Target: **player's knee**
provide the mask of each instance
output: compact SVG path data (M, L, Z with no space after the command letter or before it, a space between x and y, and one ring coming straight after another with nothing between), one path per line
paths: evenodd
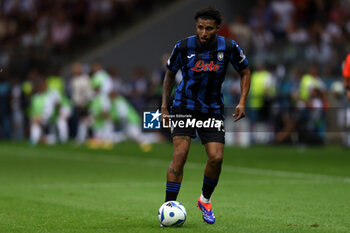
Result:
M189 149L187 147L183 146L177 146L174 150L174 156L179 157L187 157L188 151Z
M178 150L180 151L174 151L174 152L173 156L175 160L177 160L181 161L186 160L187 154L187 152L183 150Z
M213 165L221 165L223 160L223 158L222 153L219 152L214 155L210 156L209 160L209 164L210 163Z
M222 158L218 157L213 157L215 158L210 159L210 163L214 165L221 165L222 163Z
M175 150L174 151L173 158L173 162L178 165L184 165L184 162L185 164L187 158L188 150L184 148L179 148Z

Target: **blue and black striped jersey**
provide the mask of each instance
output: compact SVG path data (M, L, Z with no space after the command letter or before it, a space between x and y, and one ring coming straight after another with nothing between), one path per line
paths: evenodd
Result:
M167 63L167 68L172 71L181 70L183 78L176 90L174 99L173 106L180 106L190 110L205 113L224 114L224 104L222 90L222 84L225 78L226 72L229 62L232 64L236 71L240 71L248 66L248 61L242 50L235 41L226 38L221 36L216 36L214 45L209 48L203 48L198 41L196 36L192 36L177 42Z

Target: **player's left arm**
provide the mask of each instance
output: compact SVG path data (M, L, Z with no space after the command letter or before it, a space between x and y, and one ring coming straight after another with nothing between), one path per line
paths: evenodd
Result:
M241 75L241 83L240 81L241 87L241 95L239 104L237 105L233 114L232 114L234 118L234 122L235 122L245 117L246 113L245 112L245 107L246 101L249 91L250 87L251 75L250 69L247 67L239 71L240 77Z

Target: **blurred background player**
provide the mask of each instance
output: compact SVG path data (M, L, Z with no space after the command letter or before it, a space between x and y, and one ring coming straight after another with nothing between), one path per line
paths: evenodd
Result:
M272 117L270 115L270 108L272 105L272 100L275 96L276 92L276 83L273 75L262 62L261 64L257 64L255 69L251 75L251 87L250 91L248 104L249 110L249 115L251 131L252 136L251 141L254 143L267 144L271 139L267 132L271 132L270 126Z
M88 104L91 99L93 94L92 89L90 83L90 78L87 73L83 71L83 67L81 63L77 62L72 65L71 71L72 69L72 76L70 82L69 90L72 101L73 107L73 112L71 120L72 135L75 136L75 139L78 144L84 143L87 136L89 124L88 113Z
M35 86L34 87L34 93L32 97L31 96L30 117L30 142L34 145L38 144L41 141L46 141L46 139L44 135L46 134L49 122L48 123L50 116L51 118L51 113L47 113L45 110L46 102L47 102L46 87L46 82L42 81Z
M102 64L98 62L94 62L91 67L91 80L94 85L95 88L99 87L99 93L101 93L107 95L112 91L113 87L113 81L109 73L103 68Z
M297 120L297 130L299 133L299 139L301 143L312 144L314 145L319 144L323 144L325 139L325 128L324 114L323 116L324 111L328 106L327 96L325 83L321 79L319 75L319 70L315 65L311 65L308 70L308 72L301 77L299 89L299 93L298 110L301 112Z
M70 115L70 101L55 88L48 89L45 81L41 80L36 84L36 88L35 93L32 97L31 101L30 116L30 140L33 145L35 145L41 142L48 144L53 144L57 142L57 135L60 142L65 143L68 139L69 132L68 129L68 118Z
M343 68L344 84L345 89L346 93L347 102L346 102L345 124L346 132L344 138L344 143L347 148L350 148L350 54L348 54L345 61Z
M53 120L56 126L59 142L64 143L68 141L69 135L69 131L68 120L71 115L72 109L71 103L65 93L65 86L63 78L58 74L60 73L58 68L54 67L52 70L53 74L46 78L47 90L48 98L52 99L49 102L56 104L56 108L53 111Z
M130 139L137 142L140 146L142 150L146 152L151 150L151 144L159 140L156 135L151 133L143 134L141 127L141 118L135 108L125 97L121 95L116 91L112 91L109 95L111 104L110 113L111 118L114 124L113 143L118 143L122 141ZM119 129L116 132L115 129Z
M92 99L89 105L90 125L92 130L93 137L88 143L89 147L94 148L101 147L105 147L106 149L110 149L114 146L112 145L113 139L113 124L110 113L111 109L111 101L109 97L110 90L105 90L102 79L94 77L91 81L91 85L93 89L94 94ZM100 73L102 77L107 78L106 74Z

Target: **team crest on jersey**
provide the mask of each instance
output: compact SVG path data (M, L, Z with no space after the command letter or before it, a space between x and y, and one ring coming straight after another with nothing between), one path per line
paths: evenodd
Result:
M224 57L224 53L222 52L218 52L217 57L218 61L222 61Z
M246 58L243 52L243 50L240 51L240 56L242 59L243 60Z

